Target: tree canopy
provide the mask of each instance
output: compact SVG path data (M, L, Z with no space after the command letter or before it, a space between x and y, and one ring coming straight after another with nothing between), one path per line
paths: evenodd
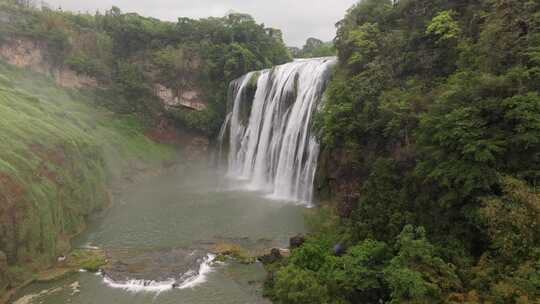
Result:
M283 40L281 31L257 23L250 15L235 13L219 18L214 17L202 19L179 18L177 22L166 22L132 13L123 13L120 8L114 7L102 13L88 14L78 14L44 7L39 9L24 1L0 0L1 9L11 14L9 20L1 21L0 40L12 37L28 37L47 43L47 55L55 66L68 66L77 72L94 77L127 99L121 104L114 104L111 108L125 112L134 111L145 113L153 111L153 100L152 83L158 82L172 89L178 90L191 85L199 86L209 104L205 114L179 109L176 118L182 123L211 134L217 131L225 111L228 83L250 71L266 68L292 60ZM201 120L199 116L212 117L211 121ZM201 123L188 123L197 121Z
M351 8L339 23L335 43L338 53L339 65L326 93L325 105L315 120L322 144L322 161L317 186L330 188L338 218L332 228L314 232L308 240L309 248L319 248L309 264L297 262L307 249L294 249L291 258L283 262L287 270L278 270L267 292L279 303L292 303L281 293L282 280L292 273L311 272L311 277L298 275L298 279L321 295L315 303L536 303L540 298L540 242L538 177L540 173L540 97L539 92L540 2L530 0L476 0L472 1L428 0L363 0ZM344 256L333 256L332 246L337 243L349 248ZM300 292L299 285L288 285L288 292Z

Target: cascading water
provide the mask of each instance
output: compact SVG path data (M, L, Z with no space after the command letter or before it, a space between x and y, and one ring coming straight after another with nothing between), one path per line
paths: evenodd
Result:
M320 103L328 80L331 68L336 62L335 58L316 58L314 59L302 59L267 70L252 72L231 83L229 100L232 110L228 115L221 131L220 138L222 147L228 145L227 176L247 182L247 189L268 192L271 198L311 203L313 195L313 183L316 171L319 149L319 145L311 130L312 118Z

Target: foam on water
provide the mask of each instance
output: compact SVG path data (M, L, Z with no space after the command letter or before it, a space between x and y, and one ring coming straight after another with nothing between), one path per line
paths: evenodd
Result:
M135 293L144 292L159 293L171 290L175 288L178 289L186 289L195 287L206 282L208 274L212 272L211 264L215 259L215 255L211 254L208 254L199 266L198 271L191 270L183 274L179 280L172 278L164 281L142 280L133 279L122 282L114 282L110 277L105 276L103 280L106 285L111 288L120 289Z
M182 284L177 288L182 289L192 288L206 282L208 274L212 272L211 264L215 259L215 255L211 254L208 254L207 257L201 265L200 265L198 273L194 272L187 272L187 278L183 280Z

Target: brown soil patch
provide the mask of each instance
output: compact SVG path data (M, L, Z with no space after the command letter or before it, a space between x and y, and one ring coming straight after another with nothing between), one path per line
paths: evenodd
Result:
M43 161L51 162L57 165L61 165L65 164L66 160L66 155L62 147L58 147L55 149L50 149L40 144L33 144L29 146L31 151Z
M2 204L0 208L8 203L13 203L21 199L24 195L25 191L23 187L12 179L10 176L4 173L0 172L0 201Z

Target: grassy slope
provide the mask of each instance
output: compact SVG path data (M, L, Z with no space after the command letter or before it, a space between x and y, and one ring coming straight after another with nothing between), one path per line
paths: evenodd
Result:
M144 128L136 118L128 116L119 116L96 107L93 93L58 88L51 79L34 75L30 72L14 68L0 63L0 259L6 258L10 267L0 264L0 291L10 285L14 286L26 279L35 271L54 261L56 256L67 251L69 237L81 231L84 227L85 218L92 212L106 205L108 201L107 187L114 179L124 175L130 167L144 165L157 165L174 157L175 152L173 148L156 144L143 135Z

